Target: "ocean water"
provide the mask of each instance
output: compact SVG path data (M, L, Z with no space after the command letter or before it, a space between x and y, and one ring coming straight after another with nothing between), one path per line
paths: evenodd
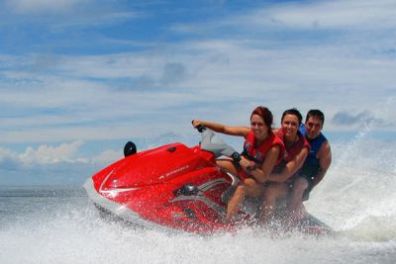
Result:
M315 189L306 205L308 211L332 227L337 233L333 236L312 237L298 233L284 234L276 237L254 228L245 228L233 234L219 234L207 237L181 233L166 233L160 230L148 230L138 229L115 222L102 220L93 205L89 202L84 190L80 186L70 187L48 186L0 187L0 264L95 263L272 263L280 264L285 263L396 263L396 142L374 141L358 135L351 140L333 144L333 164L322 183Z

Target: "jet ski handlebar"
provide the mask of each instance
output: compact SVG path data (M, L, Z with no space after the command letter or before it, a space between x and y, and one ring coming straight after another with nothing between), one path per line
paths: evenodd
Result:
M199 126L195 127L198 131L198 132L202 133L206 128L206 127L202 125L197 125Z

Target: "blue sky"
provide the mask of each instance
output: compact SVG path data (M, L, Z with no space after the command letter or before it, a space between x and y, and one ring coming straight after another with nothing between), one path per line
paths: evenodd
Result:
M196 136L189 125L193 118L209 119L231 124L248 124L248 116L255 105L266 105L273 111L277 124L283 109L296 106L304 113L311 108L321 108L326 114L325 130L331 135L344 134L353 135L359 131L375 131L392 139L395 131L396 117L395 107L396 95L395 79L396 65L396 3L390 0L296 1L178 1L6 0L0 2L0 184L77 182L96 169L120 157L123 143L130 139L137 141L142 148L177 140L192 144ZM64 172L74 172L66 177Z

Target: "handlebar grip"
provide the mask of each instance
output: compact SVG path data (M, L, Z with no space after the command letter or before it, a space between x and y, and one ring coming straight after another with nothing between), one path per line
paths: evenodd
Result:
M201 134L206 128L206 127L202 125L198 125L196 128Z
M198 131L198 132L202 133L206 128L206 127L200 124L201 125L199 125L195 127ZM194 120L193 119L191 123L193 124Z

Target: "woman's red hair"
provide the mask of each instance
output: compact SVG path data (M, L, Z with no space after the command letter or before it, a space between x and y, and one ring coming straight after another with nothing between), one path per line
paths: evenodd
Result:
M271 111L266 107L262 106L257 106L252 112L250 118L251 119L254 114L255 116L255 114L261 117L266 125L269 129L271 132L271 128L273 121L273 116Z

